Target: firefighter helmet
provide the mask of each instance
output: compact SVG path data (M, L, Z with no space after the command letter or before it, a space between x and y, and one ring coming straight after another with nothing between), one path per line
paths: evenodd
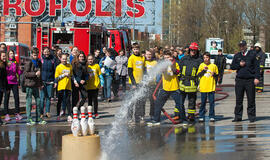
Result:
M198 44L195 42L194 42L190 44L189 49L196 50L200 49L199 48Z

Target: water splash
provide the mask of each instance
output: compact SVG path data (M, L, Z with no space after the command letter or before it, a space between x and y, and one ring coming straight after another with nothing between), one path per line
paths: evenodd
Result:
M163 60L158 63L155 67L148 72L148 75L144 76L143 80L140 85L137 89L132 91L127 94L122 102L122 104L118 111L116 112L115 119L112 123L111 128L110 128L108 133L104 138L101 145L102 147L102 151L101 160L116 159L117 159L116 151L117 147L121 145L121 140L126 128L125 126L126 126L128 111L130 107L134 106L130 104L134 104L137 100L142 98L145 97L147 92L149 83L153 81L160 73L168 68L168 66L172 65L172 62L167 60Z

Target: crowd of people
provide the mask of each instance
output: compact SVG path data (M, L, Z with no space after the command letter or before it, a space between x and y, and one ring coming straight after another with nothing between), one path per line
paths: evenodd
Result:
M125 53L124 49L117 52L112 48L104 48L86 56L84 52L79 50L76 46L72 47L70 54L62 53L62 49L56 46L52 48L45 47L39 59L39 48L31 48L31 59L24 64L24 68L15 61L15 52L12 50L7 51L7 47L3 42L0 46L0 105L4 96L4 121L0 119L0 124L11 121L9 110L9 103L10 91L13 91L15 103L15 118L17 122L23 118L20 114L19 85L19 77L23 75L21 88L25 88L26 96L26 105L27 125L33 125L37 123L42 125L47 123L44 119L45 116L51 119L51 100L57 98L57 120L59 121L62 116L67 116L68 123L72 121L72 108L75 107L81 108L88 99L88 105L93 105L94 111L92 116L99 119L98 106L98 100L99 90L102 90L102 96L103 100L109 103L113 100L118 99L120 86L123 96L127 89L134 90L139 86L144 76L154 68L160 61L164 60L171 61L172 65L165 70L149 84L146 96L137 100L138 101L129 108L128 117L130 123L145 123L145 103L148 98L150 101L150 114L151 122L146 123L149 125L159 125L161 110L170 96L175 100L174 119L180 123L187 124L188 121L195 122L196 110L197 91L201 92L201 105L199 111L199 122L205 122L207 96L210 104L209 117L211 122L215 122L215 97L216 85L222 83L223 75L226 64L226 60L220 49L213 65L210 62L210 52L200 53L199 44L194 42L184 47L155 47L141 52L139 44L133 43L131 53ZM241 51L235 57L231 68L237 70L237 76L236 83L249 83L245 80L254 80L253 86L258 85L257 80L261 77L257 73L257 69L258 54L253 54L249 57L242 54L248 51L244 42L239 43ZM235 121L240 121L242 117L243 104L241 102L244 90L249 88L242 88L240 93L236 97ZM251 122L255 122L255 97L247 96L254 99L248 108ZM34 121L31 115L32 105L32 97L35 97L36 109L36 118ZM155 101L152 96L159 81L162 81L162 86L159 90ZM186 115L184 105L186 97L188 98L187 114ZM126 84L128 77L129 88ZM243 64L244 60L248 64Z

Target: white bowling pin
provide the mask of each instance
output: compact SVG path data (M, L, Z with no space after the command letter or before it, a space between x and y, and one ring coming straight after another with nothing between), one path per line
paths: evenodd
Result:
M71 126L71 128L73 135L77 137L78 136L80 135L80 122L78 118L78 109L79 108L75 107L73 109L73 118Z
M95 131L95 125L94 120L91 116L89 119L88 117L88 121L89 131L90 135L94 135Z
M88 126L85 114L85 108L83 105L81 108L81 123L82 135L85 136L87 135L88 130Z
M88 120L91 116L92 119L92 106L88 106Z

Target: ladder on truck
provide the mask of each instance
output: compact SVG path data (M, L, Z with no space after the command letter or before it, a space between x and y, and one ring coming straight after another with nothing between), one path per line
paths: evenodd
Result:
M50 24L48 23L42 23L41 26L41 33L42 31L41 36L41 52L45 47L49 47L49 39L50 33L49 35L50 31Z

